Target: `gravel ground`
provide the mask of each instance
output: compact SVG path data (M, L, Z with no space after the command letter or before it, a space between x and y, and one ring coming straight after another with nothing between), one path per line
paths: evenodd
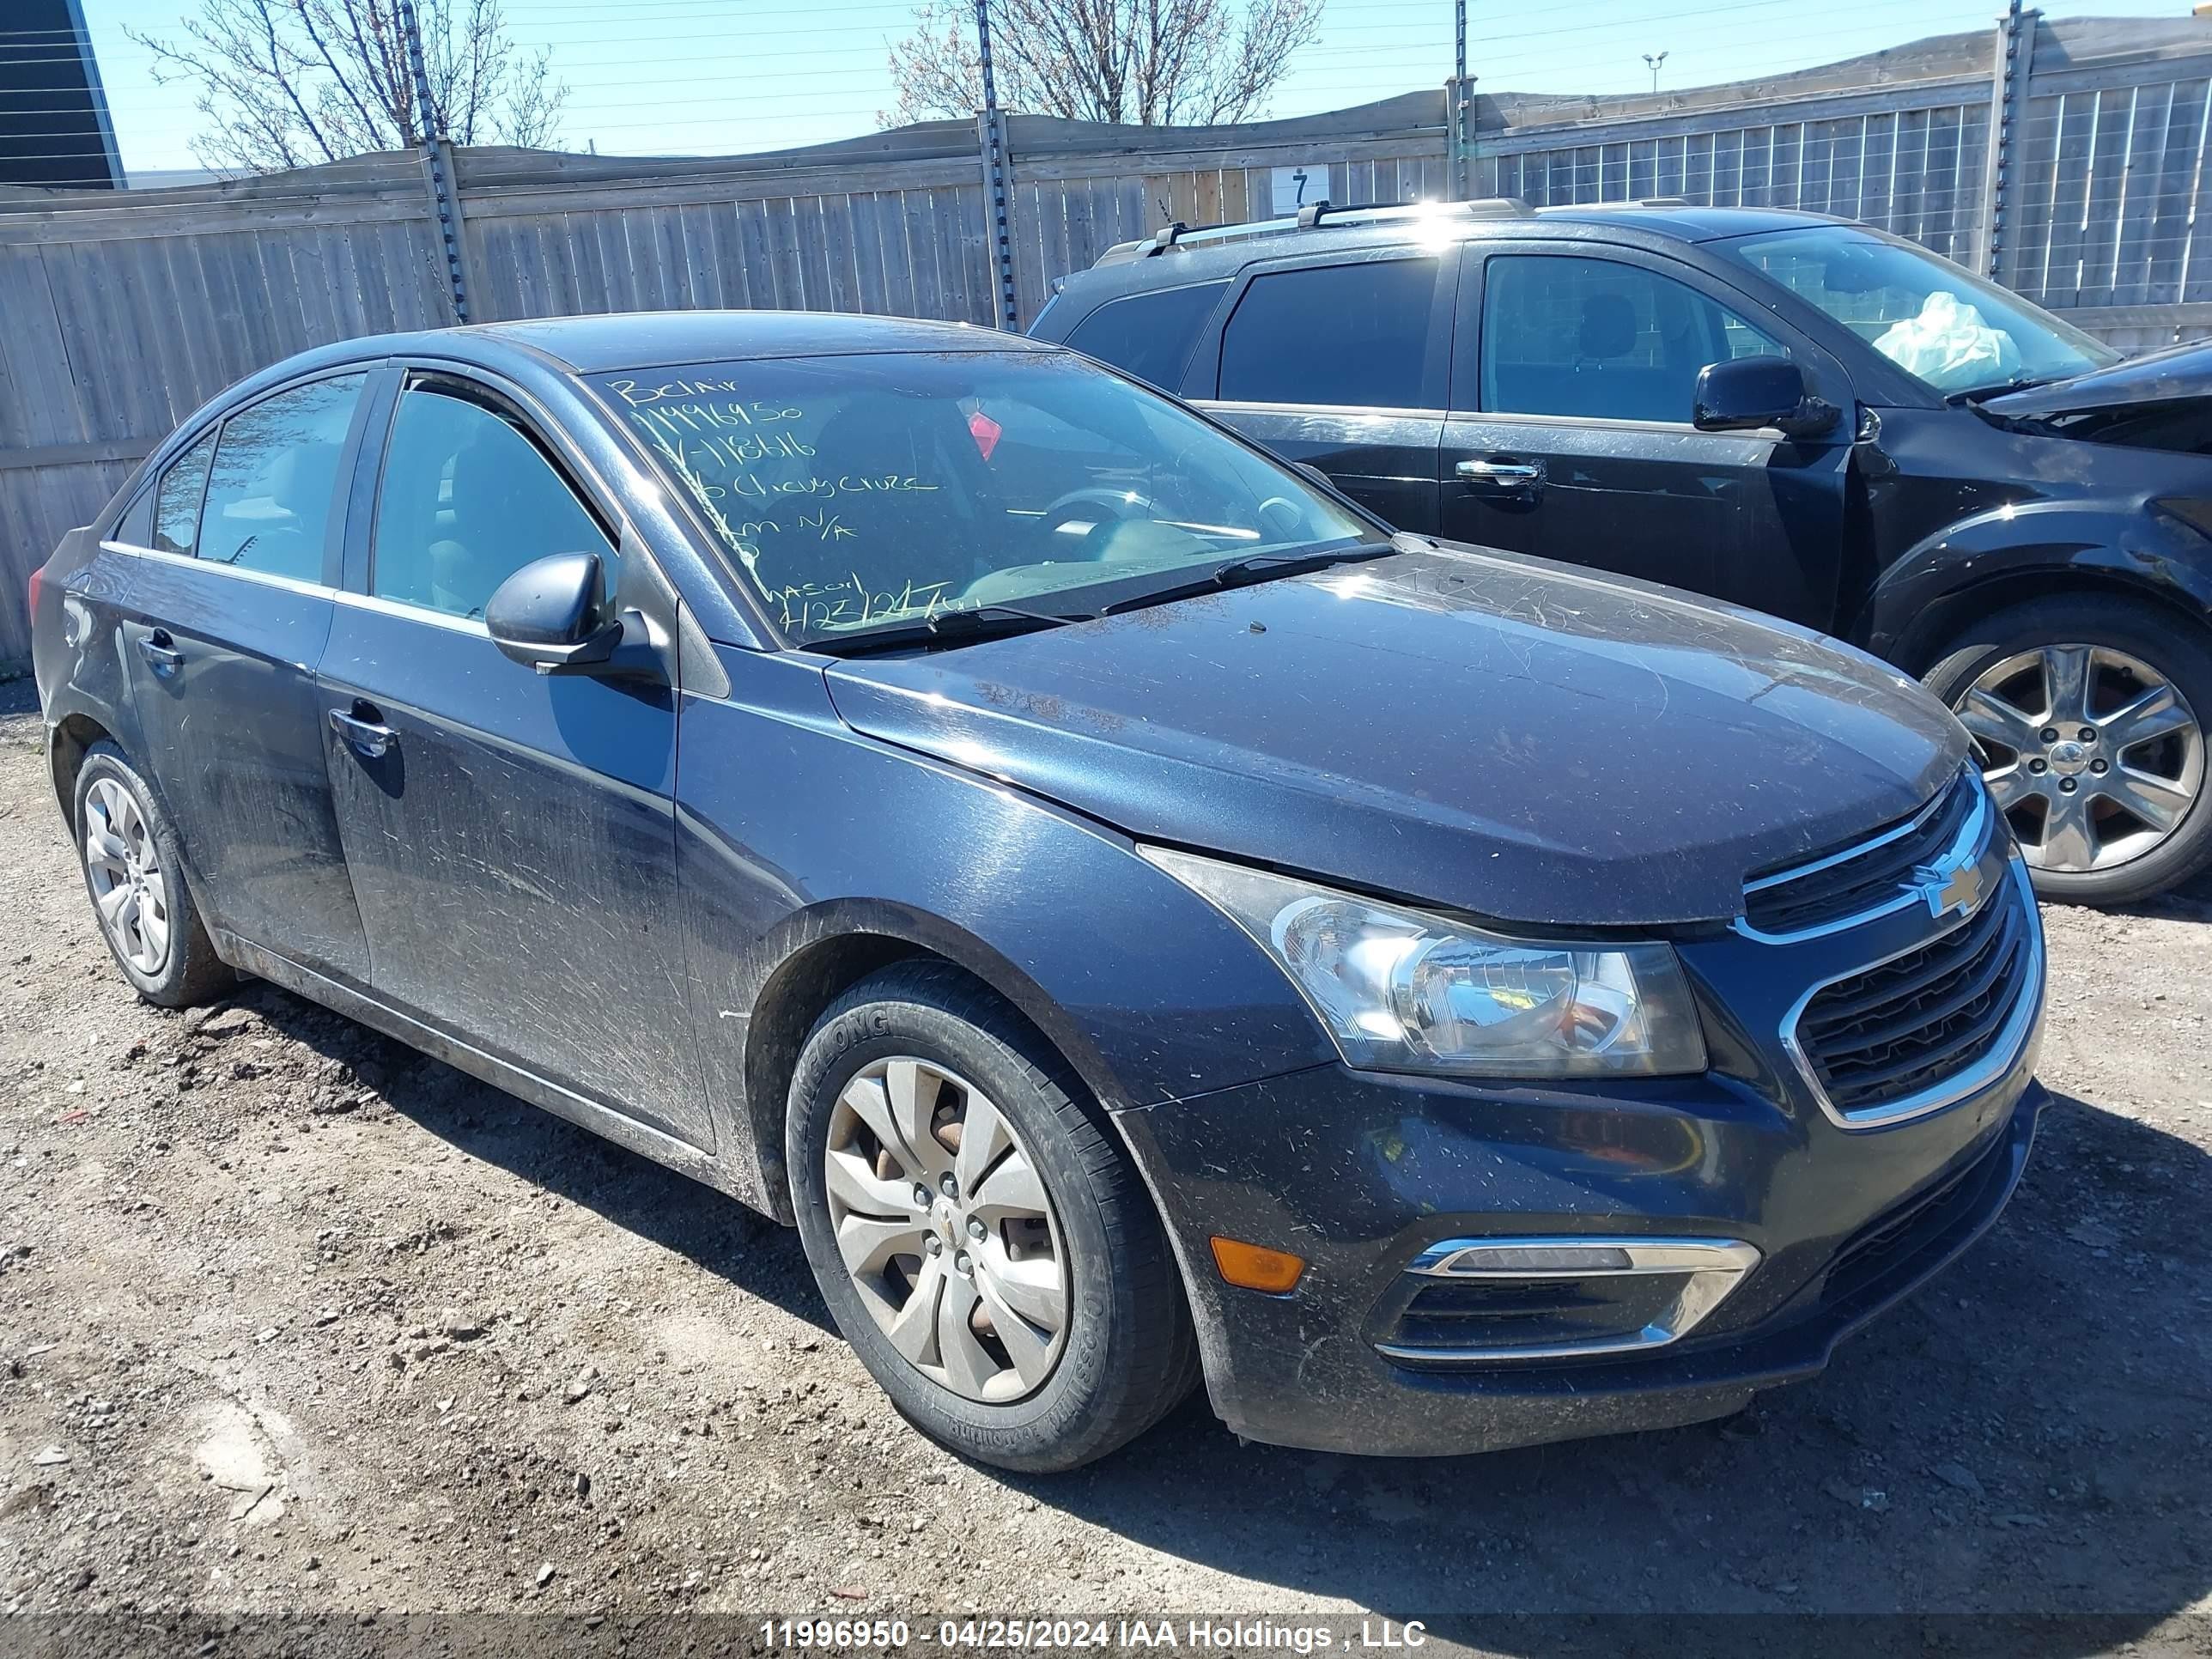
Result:
M627 1619L676 1612L1372 1613L1523 1651L1573 1645L1486 1621L1508 1613L1942 1613L2118 1614L2107 1635L2201 1651L2212 1602L2212 1481L2207 1481L2212 1117L2212 888L2128 915L2050 910L2053 1003L2044 1076L2058 1094L2023 1189L1996 1230L1962 1264L1842 1351L1832 1370L1724 1425L1460 1460L1376 1462L1238 1445L1197 1400L1128 1451L1072 1478L1021 1480L959 1463L898 1420L828 1324L794 1238L713 1194L271 987L180 1017L136 1002L101 949L41 767L30 686L0 686L0 1602L9 1613L365 1614L522 1608Z

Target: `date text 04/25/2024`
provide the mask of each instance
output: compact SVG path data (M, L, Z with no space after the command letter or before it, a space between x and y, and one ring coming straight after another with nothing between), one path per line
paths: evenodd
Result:
M766 1620L758 1628L765 1648L836 1651L902 1650L917 1641L950 1650L998 1650L1088 1648L1123 1651L1163 1650L1211 1651L1275 1650L1305 1655L1327 1651L1408 1650L1425 1647L1428 1639L1423 1622L1368 1619L1291 1624L1263 1619L1204 1620L973 1619L915 1625L906 1620L826 1619Z

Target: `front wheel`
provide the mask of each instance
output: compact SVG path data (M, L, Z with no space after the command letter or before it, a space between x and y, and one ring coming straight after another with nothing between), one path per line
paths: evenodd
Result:
M900 1411L925 1432L961 1453L1006 1468L1036 1472L1068 1469L1107 1454L1149 1427L1187 1394L1196 1377L1195 1342L1167 1240L1140 1182L1062 1060L1006 1005L947 964L909 963L884 970L848 992L823 1016L801 1051L788 1102L786 1145L796 1214L809 1261L837 1326Z
M2008 817L2041 897L2089 904L2129 903L2166 890L2212 863L2212 810L2205 805L2205 720L2212 718L2212 651L2199 628L2149 608L2105 595L2073 595L2028 601L1990 616L1963 635L1926 676L1927 684L1949 704L1971 736L1992 797Z

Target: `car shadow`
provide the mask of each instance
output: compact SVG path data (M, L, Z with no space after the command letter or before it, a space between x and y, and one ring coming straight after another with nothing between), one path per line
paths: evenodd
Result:
M459 1152L499 1167L687 1260L833 1336L836 1333L797 1243L797 1236L736 1200L357 1023L270 984L255 981L242 988L234 1002L252 1008L276 1030L327 1059L343 1062L395 1111Z
M1839 1351L1829 1371L1719 1424L1454 1459L1367 1459L1239 1443L1195 1396L1129 1449L1067 1477L990 1476L1092 1527L1224 1575L1221 1607L1254 1613L1323 1603L1350 1607L1491 1651L1552 1655L1635 1645L1611 1620L1754 1613L1973 1614L1948 1640L2001 1627L2012 1650L2091 1652L2141 1635L2212 1592L2207 1319L2212 1319L2212 1156L2136 1120L2062 1096L2048 1110L2022 1187L1995 1229L1964 1259ZM382 1092L395 1110L459 1151L544 1187L828 1332L833 1330L793 1236L696 1183L271 987L240 994L271 1024L329 1056L384 1071ZM1723 1620L1698 1638L1706 1651L1773 1640L1765 1620ZM1989 1619L2044 1619L2100 1614L2094 1626L1988 1626Z

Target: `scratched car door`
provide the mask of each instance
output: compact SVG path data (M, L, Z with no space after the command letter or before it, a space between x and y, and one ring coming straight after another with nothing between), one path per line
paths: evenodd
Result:
M577 487L520 406L489 387L446 374L416 374L404 386L385 441L365 561L352 560L320 673L333 796L380 994L444 1032L702 1149L713 1146L684 1022L680 939L674 926L675 709L666 685L539 675L499 652L481 619L491 592L518 567L555 552L595 551L611 574L619 564L613 516Z

